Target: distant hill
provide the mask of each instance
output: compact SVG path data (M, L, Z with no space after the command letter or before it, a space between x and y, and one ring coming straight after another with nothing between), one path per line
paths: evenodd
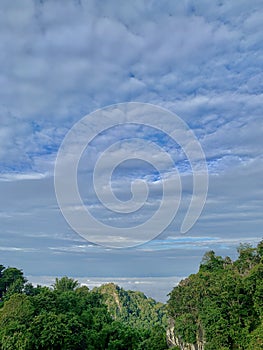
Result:
M80 286L78 281L67 277L57 278L52 288L40 286L35 287L26 281L21 270L11 267L6 268L0 264L0 350L7 350L131 350L167 350L166 333L167 322L164 305L146 297L142 292L127 291L111 283L92 290L85 286Z
M155 326L160 326L167 327L167 319L165 305L151 298L147 298L142 292L136 291L127 291L112 283L108 283L94 289L103 295L103 301L107 306L109 312L115 320L118 320L129 324L136 327L142 327L145 329L149 329Z

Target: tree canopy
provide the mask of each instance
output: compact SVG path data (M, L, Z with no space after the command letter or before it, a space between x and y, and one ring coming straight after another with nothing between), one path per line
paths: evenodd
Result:
M217 256L214 251L209 251L203 256L198 273L191 275L183 280L171 291L167 305L163 305L137 291L127 291L112 283L107 284L91 290L86 286L80 286L77 280L67 277L57 278L51 288L44 286L34 286L28 283L21 270L11 267L0 266L0 350L164 350L168 348L167 343L175 349L182 350L193 348L208 350L258 350L263 348L263 241L255 247L249 244L242 244L237 248L238 257L234 262L228 257ZM166 341L166 330L170 336Z
M143 293L126 291L112 284L91 291L85 286L79 286L78 281L67 277L57 278L52 288L39 286L35 287L27 283L21 270L14 268L5 268L1 264L1 273L0 278L2 297L0 312L0 350L7 350L65 350L107 350L143 350L151 349L162 350L167 349L165 334L164 306L146 297ZM118 314L112 309L112 296L119 299L118 305L122 311Z
M224 349L240 349L244 350L251 349L262 349L263 339L262 325L263 313L263 242L260 242L255 249L249 244L241 244L237 250L239 255L236 261L232 261L229 257L224 258L215 255L214 251L207 252L202 259L198 273L191 275L182 281L172 291L167 306L168 312L174 323L174 333L179 343L201 344L205 350Z

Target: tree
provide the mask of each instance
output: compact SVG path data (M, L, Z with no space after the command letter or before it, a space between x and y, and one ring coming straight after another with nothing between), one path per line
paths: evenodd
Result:
M196 344L200 339L204 341L206 350L222 349L250 349L262 349L262 339L263 297L263 263L261 255L262 242L255 248L248 244L241 244L238 248L239 256L237 260L233 262L227 256L224 260L221 256L216 256L214 251L207 252L203 258L198 273L190 276L179 283L170 294L170 298L168 302L168 313L174 320L174 334L185 342Z
M39 294L41 292L41 288L43 288L39 285L38 284L35 288L32 283L26 283L24 286L23 291L26 295L31 296L33 296Z
M239 254L239 256L237 260L236 260L234 264L238 269L240 273L245 274L256 264L259 262L259 258L257 254L257 249L252 247L252 245L247 243L242 243L238 246L237 250Z
M2 269L2 271L0 277L1 282L0 287L0 291L1 295L5 297L5 299L8 299L12 294L17 293L21 293L26 282L26 278L23 275L23 271L13 267L7 267L9 268Z
M69 335L69 330L66 325L63 321L63 315L57 315L53 312L49 312L47 313L40 313L39 315L35 316L33 321L30 326L30 332L32 335L32 341L36 349L43 350L49 349L52 350L58 350L64 348L65 340Z
M224 260L222 257L218 256L216 256L214 251L213 250L205 253L202 259L200 267L200 270L208 271L212 271L221 270L224 268Z
M76 289L79 285L79 283L78 281L68 277L65 276L61 278L56 278L55 283L52 285L55 291L62 292L68 291L72 291Z
M0 350L42 350L46 349L53 350L83 350L148 350L152 349L159 350L166 350L165 331L165 316L164 305L146 297L143 293L124 290L113 284L95 289L91 291L85 286L80 287L77 281L67 277L56 279L53 288L39 286L35 287L30 283L25 284L25 279L21 270L10 268L6 269L2 266L0 280L4 282L3 287L5 292L3 305L0 311ZM118 303L119 313L114 313L115 303Z
M34 315L34 309L30 299L28 296L21 294L13 294L9 300L5 302L3 307L0 313L0 348L3 350L16 350L14 349L29 350L29 340L30 338L27 331L32 320Z

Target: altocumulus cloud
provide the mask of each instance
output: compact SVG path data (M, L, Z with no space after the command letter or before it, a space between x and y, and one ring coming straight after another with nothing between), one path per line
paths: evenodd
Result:
M262 41L263 31L262 26L263 6L260 0L244 1L164 1L160 3L109 1L69 1L65 2L4 0L0 6L0 150L0 206L1 230L0 235L1 257L6 265L17 264L30 274L114 276L184 276L195 269L204 251L210 248L217 249L224 254L234 255L234 245L243 240L258 241L262 236L262 170L262 140L263 126L262 117L263 85L262 62L263 48ZM95 247L84 241L69 229L57 207L53 185L53 170L57 149L70 127L84 115L109 104L128 101L148 102L167 108L182 117L194 131L206 154L210 176L210 185L206 207L199 221L191 230L189 241L185 246L169 239L177 235L180 220L189 203L192 187L189 166L184 166L184 157L173 144L165 144L180 167L184 192L184 199L177 219L154 244L134 250L119 252ZM127 197L127 182L122 174L131 174L130 178L142 177L144 169L140 164L127 164L116 176L114 187L120 199ZM146 178L153 191L153 204L160 194L158 181L146 166ZM105 135L93 143L93 150L100 151L119 135ZM104 217L92 196L89 203L100 218ZM141 129L141 136L147 139L154 136ZM84 194L89 195L89 189L84 187ZM126 128L123 137L131 131ZM169 182L169 170L165 180ZM85 177L81 182L85 187ZM148 215L147 207L144 216Z

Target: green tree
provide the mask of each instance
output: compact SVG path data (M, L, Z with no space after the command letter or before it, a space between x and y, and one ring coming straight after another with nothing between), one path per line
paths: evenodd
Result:
M213 250L211 251L207 251L209 252L205 253L202 259L200 267L200 270L207 271L213 271L222 270L224 267L224 263L225 263L223 258L219 256L216 256L214 251Z
M59 350L65 348L65 339L69 337L70 333L68 328L63 319L63 315L57 315L53 312L48 312L46 313L41 313L35 317L33 321L30 326L30 332L32 335L32 347L41 350Z
M3 269L3 265L1 265L0 280L0 295L7 299L13 294L16 293L21 293L26 282L26 278L23 275L23 271L13 267L10 267Z
M112 284L91 291L85 286L80 287L77 282L70 278L64 277L56 280L53 289L39 286L35 287L31 283L26 283L21 270L10 268L6 269L3 267L1 271L1 281L6 281L3 285L5 292L3 306L0 311L0 350L83 350L148 350L152 349L159 350L166 350L165 331L165 314L164 305L157 303L140 292L127 291ZM116 313L116 307L120 311Z
M0 313L0 348L3 350L29 349L29 341L30 337L28 333L28 329L34 315L34 309L30 299L28 296L21 294L13 294L9 300L5 302L3 307Z
M78 281L68 277L65 276L61 278L56 278L55 282L53 285L54 290L59 292L72 291L76 289L79 285L79 283Z
M247 243L242 243L238 246L237 250L239 254L239 256L237 260L236 260L234 264L238 269L240 273L245 274L256 264L259 262L259 258L257 253L257 249L252 247L252 245Z
M261 255L262 242L255 249L251 245L245 244L238 246L239 257L233 263L230 258L224 258L215 255L215 252L211 251L206 253L203 258L198 273L190 276L179 283L170 294L170 298L168 302L168 313L174 320L174 328L175 336L186 342L195 344L202 339L205 343L205 350L224 349L232 350L237 349L244 350L253 348L252 344L260 348L261 344L261 321L263 317L263 265Z

